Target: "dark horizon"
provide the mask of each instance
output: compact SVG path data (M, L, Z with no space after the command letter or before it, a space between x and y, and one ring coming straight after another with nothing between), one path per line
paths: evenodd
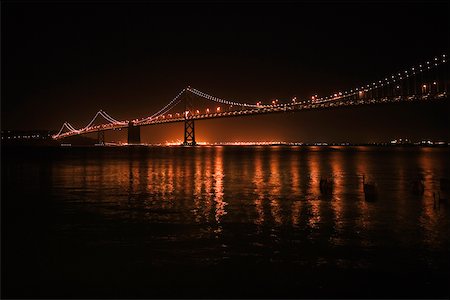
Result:
M101 107L117 119L132 119L150 115L168 102L182 89L189 85L219 97L253 103L259 100L305 98L318 94L324 96L336 91L357 87L448 52L448 4L443 2L423 3L328 3L263 3L228 4L184 3L23 3L2 2L3 39L2 98L2 129L22 130L41 129L58 130L65 120L77 127L84 126ZM349 141L354 142L382 141L404 136L413 139L449 139L448 125L449 103L431 103L366 107L229 119L201 121L196 128L199 140L211 142L241 140L286 140L310 142L326 141L331 142ZM157 126L141 130L143 143L182 139L182 124Z

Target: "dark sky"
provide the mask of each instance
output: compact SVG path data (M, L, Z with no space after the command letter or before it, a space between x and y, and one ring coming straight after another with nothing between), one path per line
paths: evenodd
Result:
M58 129L66 119L76 127L84 126L100 107L119 119L130 119L151 115L188 85L217 96L251 103L263 99L289 99L293 96L308 97L315 93L322 95L359 86L449 51L449 4L444 2L378 3L254 3L238 4L114 2L80 3L39 3L2 1L2 101L1 112L3 129ZM197 122L197 139L208 141L257 140L278 139L300 141L373 141L405 136L412 138L449 138L448 120L449 106L434 104L420 105L405 104L377 107L370 107ZM182 124L155 126L143 130L143 141L155 142L182 138Z

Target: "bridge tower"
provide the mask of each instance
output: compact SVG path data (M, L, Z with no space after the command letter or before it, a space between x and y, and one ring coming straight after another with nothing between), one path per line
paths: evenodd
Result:
M140 132L140 126L135 126L131 120L128 124L128 144L139 144L141 143Z
M184 126L184 140L183 145L188 146L196 146L195 135L194 120L192 119L185 119Z
M184 102L184 120L185 118L184 125L184 140L183 145L188 146L196 146L195 135L194 119L189 119L190 116L188 116L189 108L191 105L191 99L189 95L191 95L189 93L185 93Z
M97 136L97 141L99 145L104 145L105 143L105 132L100 130L99 129Z

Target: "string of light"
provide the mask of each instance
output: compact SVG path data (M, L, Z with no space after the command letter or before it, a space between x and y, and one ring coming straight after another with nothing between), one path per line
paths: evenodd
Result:
M93 118L84 128L80 129L80 131L84 131L90 127L96 119L99 114L100 114L101 110L99 110L95 115Z
M152 115L136 122L137 124L142 123L151 119L157 116L161 115L169 110L174 106L178 104L181 99L177 102L176 102L179 98L186 90L187 89L183 89L180 93L173 98L170 102L158 111Z
M108 121L112 123L116 123L120 122L111 117L101 110L99 112L101 116L107 120Z
M64 129L64 128L68 128L71 132L72 131L71 129L67 127L67 122L64 122L59 131L55 136L59 136Z
M193 88L188 88L187 90L199 96L212 101L220 103L229 105L240 106L256 108L260 108L265 106L267 105L257 105L253 104L243 103L232 101L226 100L216 97L210 95Z
M100 114L107 120L114 124L120 124L122 125L128 123L125 121L119 121L115 119L105 112L106 111L100 110Z
M437 67L438 66L447 62L445 53L439 57L435 57L432 61L428 61L424 64L420 64L403 71L384 78L384 80L380 80L377 82L373 82L370 84L352 89L348 91L341 92L325 97L318 98L316 102L320 103L325 102L336 100L356 95L360 92L366 92L395 83L400 80L414 76Z
M66 122L67 129L68 128L70 129L68 130L75 131L79 131L75 129L70 123Z

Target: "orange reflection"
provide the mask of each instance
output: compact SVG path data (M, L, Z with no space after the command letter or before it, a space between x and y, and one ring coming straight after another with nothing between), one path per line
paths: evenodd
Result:
M259 150L255 155L255 170L254 172L253 183L255 187L254 192L256 194L256 198L254 202L257 215L257 218L255 218L255 224L262 225L264 221L264 211L263 207L264 191L264 175L262 161L261 153Z
M309 163L310 185L309 183L311 193L313 198L314 199L318 199L320 196L319 184L320 180L320 168L319 153L315 152L311 152L309 155Z
M227 214L225 207L228 204L223 200L224 196L224 191L223 180L224 176L223 167L223 148L218 146L215 156L215 165L213 179L214 177L214 201L216 202L215 213L215 219L219 224L223 216Z
M366 180L374 181L374 177L370 170L370 164L369 157L370 153L366 152L363 147L356 147L362 149L355 154L356 159L357 179L358 203L358 207L360 214L356 221L357 230L361 230L363 232L362 237L366 237L368 235L366 233L371 230L373 225L372 216L372 212L376 207L376 203L368 203L365 199L363 185L362 180L362 176L364 173ZM371 241L366 238L362 238L361 243L365 246L371 246Z
M439 207L437 201L435 204L435 197L438 202L438 192L442 194L439 184L440 177L436 174L433 171L435 167L430 156L432 150L428 148L422 148L419 158L419 163L423 172L424 185L423 206L422 214L419 218L421 226L425 229L424 243L429 246L435 246L441 243L438 232L439 226L442 221L441 211L442 207Z
M309 155L309 175L310 173L309 182L309 188L311 192L311 195L309 199L310 213L308 218L307 223L310 228L317 228L321 220L320 211L320 206L319 195L320 197L319 188L320 166L318 153L312 151Z
M333 201L331 201L331 206L333 210L334 214L334 227L337 232L341 232L343 229L343 210L344 192L344 188L345 184L343 181L344 176L343 171L343 156L340 151L331 153L331 166L333 182Z
M297 155L295 155L294 159L291 160L290 165L290 172L291 186L292 194L295 198L300 197L301 193L300 181L300 177L299 173L300 169L300 164L299 159Z
M203 196L203 201L204 201L202 213L206 219L206 222L210 222L210 212L212 211L213 203L213 184L212 161L212 149L208 148L206 157L204 161L204 178L203 176L204 190L205 192Z
M194 200L194 207L193 212L195 216L196 223L200 223L203 215L202 211L202 202L203 198L202 191L202 186L205 181L205 183L209 180L203 180L204 178L204 174L202 174L202 162L200 159L196 159L195 164L194 188L193 198Z
M291 162L290 175L291 179L291 183L292 195L294 196L294 200L292 204L291 211L291 222L294 226L298 226L300 221L301 207L301 199L300 174L299 176L300 168L300 164L299 159L296 154L295 157Z
M282 220L279 196L280 198L281 184L279 168L279 151L273 152L271 150L270 165L269 187L270 203L272 217L274 221L277 225L282 225Z

